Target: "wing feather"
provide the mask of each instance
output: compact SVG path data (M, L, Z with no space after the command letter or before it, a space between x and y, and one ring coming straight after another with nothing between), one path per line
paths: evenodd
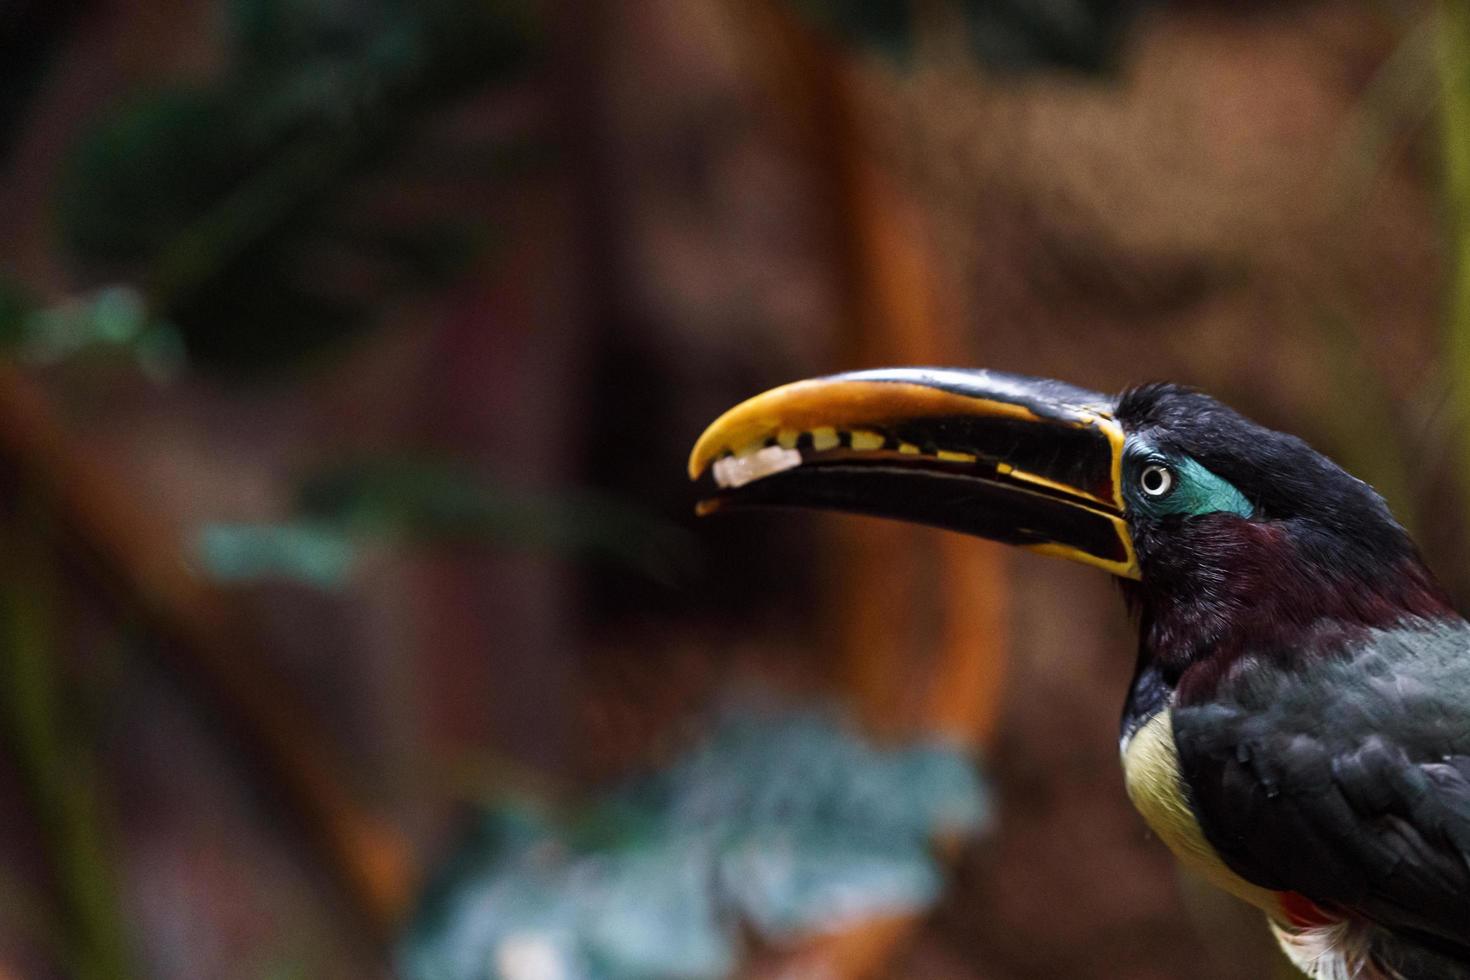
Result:
M1374 632L1345 654L1286 670L1271 666L1276 660L1243 661L1208 704L1174 707L1172 714L1181 771L1204 834L1230 868L1247 880L1270 889L1299 892L1316 902L1414 939L1441 954L1470 965L1470 627L1461 624Z

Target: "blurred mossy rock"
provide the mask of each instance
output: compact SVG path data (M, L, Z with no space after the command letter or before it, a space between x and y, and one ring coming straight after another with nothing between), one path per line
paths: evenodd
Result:
M837 712L784 707L767 698L745 696L724 707L706 738L659 774L637 780L574 815L554 817L520 804L485 809L426 894L399 950L399 970L411 980L614 980L729 977L739 969L751 938L780 947L881 917L922 911L938 900L944 884L932 841L979 834L989 822L989 802L972 762L961 750L935 744L882 749L867 742Z

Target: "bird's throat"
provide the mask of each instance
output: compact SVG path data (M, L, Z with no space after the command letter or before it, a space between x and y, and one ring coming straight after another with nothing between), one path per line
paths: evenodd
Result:
M1138 616L1140 631L1140 674L1152 668L1175 702L1186 705L1210 699L1219 681L1245 659L1281 661L1281 666L1333 653L1368 630L1390 628L1415 620L1434 620L1457 616L1445 593L1414 553L1381 557L1323 550L1306 530L1283 523L1260 523L1218 514L1174 531L1173 548L1154 551L1141 583L1125 583L1125 595Z

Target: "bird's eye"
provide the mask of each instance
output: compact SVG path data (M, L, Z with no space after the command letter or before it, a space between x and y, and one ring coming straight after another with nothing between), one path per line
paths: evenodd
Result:
M1173 487L1175 480L1173 472L1166 466L1159 464L1152 464L1143 468L1139 474L1139 484L1143 492L1148 496L1154 498L1159 498L1168 494Z

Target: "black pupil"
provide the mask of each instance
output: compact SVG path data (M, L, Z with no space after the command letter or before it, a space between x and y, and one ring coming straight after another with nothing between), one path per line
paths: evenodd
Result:
M1143 481L1144 489L1151 493L1157 493L1162 490L1165 482L1165 477L1162 469L1155 466L1145 470L1143 476Z

